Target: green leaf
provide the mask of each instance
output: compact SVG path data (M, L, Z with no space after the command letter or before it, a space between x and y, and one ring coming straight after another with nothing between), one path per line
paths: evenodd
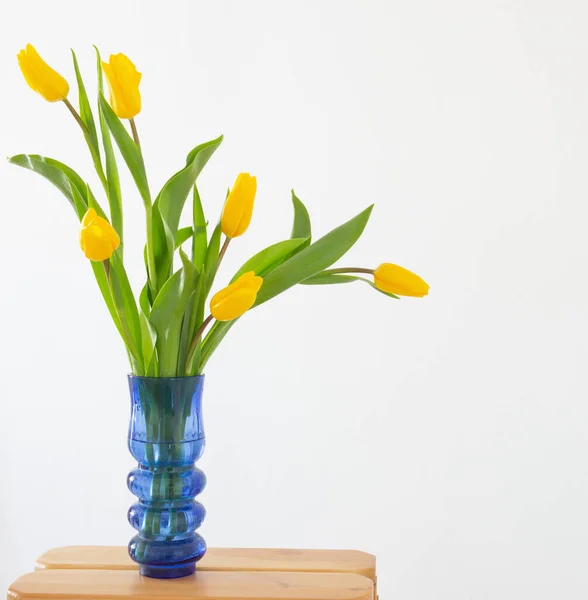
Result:
M151 305L150 296L149 283L146 283L142 289L139 296L139 302L140 308L145 314L149 318L151 311Z
M92 153L94 160L100 164L100 156L97 132L91 108L86 91L82 76L81 75L76 55L73 49L71 51L78 88L79 108L81 118L87 129L88 144Z
M196 369L195 370L195 374L202 374L204 368L213 353L232 327L240 319L236 319L231 321L225 322L216 321L203 342L202 347Z
M29 155L21 154L8 159L11 163L28 169L41 175L58 188L70 203L80 222L89 206L93 206L101 216L105 216L104 212L96 200L89 187L75 171L66 165L54 159L37 155ZM116 327L126 344L125 334L105 271L103 264L90 261L93 272L110 314Z
M197 274L195 267L182 251L181 254L183 267L171 276L162 287L153 304L150 319L157 333L157 340L156 345L159 364L159 377L173 377L181 374L181 367L178 362L182 320L191 297L194 292L194 284Z
M57 187L68 200L76 212L80 220L83 218L83 214L79 215L79 206L76 206L71 190L71 186L74 186L83 198L87 208L86 189L86 184L77 173L70 168L56 160L38 155L32 155L20 154L9 158L9 162L32 171L41 175Z
M89 187L79 174L70 167L54 159L38 155L19 154L8 159L10 163L20 166L41 175L58 188L71 204L80 221L89 206L93 206L97 211L99 215L105 217L105 213L91 192L89 197ZM78 193L77 198L72 191L73 189Z
M86 212L88 208L87 202L88 200L87 191L85 196L82 196L78 190L78 188L70 182L70 190L73 199L75 210L79 220L81 221Z
M98 215L108 220L108 218L99 204L90 188L88 184L86 184L86 195L88 206L88 208L94 208ZM120 249L119 252L120 255Z
M192 251L192 262L199 268L204 264L207 246L207 225L199 193L195 183L193 194L193 229L194 233Z
M99 120L105 159L107 184L107 192L111 219L111 223L119 235L121 240L121 246L123 243L123 221L122 198L118 168L109 129L103 114L99 109ZM95 46L97 61L97 69L99 96L99 100L103 90L103 84L101 58L98 50Z
M110 279L112 292L121 323L124 334L123 337L129 352L132 357L139 365L143 365L142 354L142 334L138 308L123 264L118 252L115 252L110 259Z
M355 243L361 235L369 219L373 206L372 205L351 220L338 227L308 247L304 249L274 270L265 278L257 297L256 307L300 282L305 280L330 266L342 257Z
M103 94L104 90L103 85L103 73L101 57L100 52L97 46L93 45L96 53L97 63L97 77L98 91L99 95Z
M204 267L206 275L206 281L205 296L208 296L216 275L218 259L220 249L221 229L221 223L219 222L215 228L212 235L207 249L204 263Z
M141 152L128 132L120 120L115 114L102 94L99 94L99 110L115 140L139 191L144 203L146 207L151 207L151 198L144 164Z
M243 274L250 271L254 271L256 275L264 277L273 270L293 256L307 241L306 239L295 238L293 239L285 240L272 245L259 252L247 261L237 272L231 280L231 284Z
M310 245L312 236L311 225L309 214L304 204L295 194L294 190L291 191L294 210L294 221L291 238L306 238L306 243L298 250L301 250Z
M151 375L155 375L152 363L153 363L157 337L157 332L143 311L142 310L139 314L141 328L142 342L142 353L144 373L148 376Z
M212 155L222 142L223 135L216 139L198 146L189 153L186 166L170 178L163 187L153 205L153 227L154 257L157 270L157 281L161 282L166 280L172 268L175 239L181 215L188 195L193 188L198 176ZM159 218L154 214L159 212ZM165 240L165 244L161 243Z
M223 141L223 135L216 139L197 146L188 154L186 167L171 177L163 187L155 202L163 218L174 236L178 228L179 222L184 205L189 193L193 189L196 179L210 158Z
M389 297L396 299L400 299L399 296L385 292L377 288L373 282L363 277L331 272L327 271L323 271L299 283L306 285L327 285L347 283L351 283L356 281L360 281L366 283L380 293Z
M90 261L91 266L97 282L110 314L116 327L124 342L124 336L122 328L106 275L103 264L98 262Z
M147 227L148 239L146 250L151 249L154 267L151 270L148 263L148 272L152 280L152 295L156 296L160 288L171 275L173 267L173 251L175 247L175 237L163 219L156 205L147 208L147 217L148 223Z
M199 277L195 293L191 300L189 315L186 332L185 349L186 355L196 333L202 324L204 319L204 305L206 301L206 272L204 266ZM202 337L198 342L190 364L185 365L184 375L192 375L196 374L195 367L199 359L202 346Z
M192 227L186 227L178 230L176 234L175 245L175 249L180 248L186 241L192 237L193 231Z

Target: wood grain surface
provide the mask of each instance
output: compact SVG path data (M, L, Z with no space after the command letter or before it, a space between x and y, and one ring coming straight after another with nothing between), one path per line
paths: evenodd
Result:
M376 560L374 556L363 552L352 550L315 550L210 548L197 566L198 571L242 571L334 573L348 573L361 575L375 581L376 577ZM122 546L70 546L50 550L37 559L36 570L55 569L120 570L136 570L137 566L128 556L127 548Z
M257 572L235 571L231 572L213 571L200 571L194 576L173 580L160 580L143 577L135 570L120 570L47 569L26 574L13 583L6 596L10 600L38 600L50 598L54 600L115 600L122 599L145 600L317 600L371 600L373 596L373 583L369 578L347 573Z

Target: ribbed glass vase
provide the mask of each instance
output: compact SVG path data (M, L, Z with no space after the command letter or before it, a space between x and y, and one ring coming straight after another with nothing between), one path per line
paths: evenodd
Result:
M195 498L204 488L206 481L205 474L194 466L204 451L205 441L202 417L202 402L203 376L171 378L130 377L131 414L128 444L131 453L139 465L128 475L128 488L139 500L129 509L128 520L138 533L129 543L129 553L132 559L139 564L141 575L157 578L175 578L195 573L196 563L206 553L206 542L196 531L204 519L206 509Z

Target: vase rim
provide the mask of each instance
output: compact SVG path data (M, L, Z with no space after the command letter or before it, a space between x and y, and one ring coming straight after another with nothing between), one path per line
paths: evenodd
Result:
M133 379L149 381L184 381L191 380L204 379L205 375L203 374L199 375L187 376L159 377L147 376L140 376L130 373L127 375L128 379Z

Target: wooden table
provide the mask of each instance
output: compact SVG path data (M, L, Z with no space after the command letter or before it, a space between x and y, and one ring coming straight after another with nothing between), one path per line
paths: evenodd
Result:
M128 555L126 547L71 546L49 550L37 560L35 571L18 578L8 590L8 600L276 600L373 600L377 598L375 590L376 583L375 556L358 551L334 550L241 549L211 548L198 564L196 575L174 580L158 580L142 577Z

